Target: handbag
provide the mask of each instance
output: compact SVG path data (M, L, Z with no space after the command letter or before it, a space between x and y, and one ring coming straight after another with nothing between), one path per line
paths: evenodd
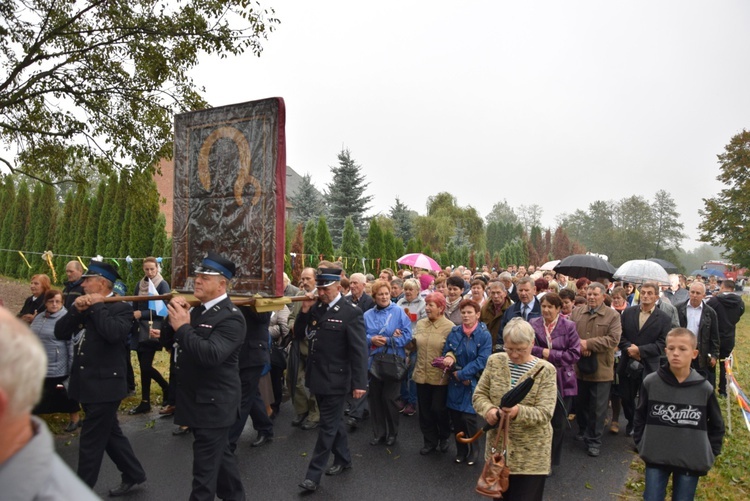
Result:
M402 357L395 353L388 353L388 344L386 344L383 351L373 355L373 359L370 368L370 374L374 377L385 382L398 382L403 380L407 373L407 369L406 360ZM391 344L393 343L391 338Z
M597 372L598 368L598 361L596 353L593 353L589 356L582 356L577 363L578 368L582 374L593 374Z
M138 344L149 343L157 345L160 344L158 340L150 337L150 329L161 330L162 322L161 318L153 320L153 325L150 325L148 318L141 318L138 322Z
M495 499L500 499L509 486L510 467L507 464L507 449L509 441L508 435L509 420L506 413L501 411L501 417L494 444L491 449L491 453L490 458L486 461L477 483L475 490L478 494ZM502 447L498 448L499 441L502 436L503 440Z

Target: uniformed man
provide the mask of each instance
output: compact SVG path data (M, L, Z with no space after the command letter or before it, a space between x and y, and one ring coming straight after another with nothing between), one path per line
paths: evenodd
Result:
M120 402L127 395L125 345L132 321L132 306L125 302L104 303L103 299L112 295L113 283L120 277L110 264L91 260L83 282L85 294L76 298L65 316L55 324L55 337L64 340L74 339L74 353L68 393L71 398L80 402L86 415L80 437L78 475L88 485L93 488L96 483L105 450L122 474L122 481L119 486L109 491L110 496L121 496L146 480L146 475L128 440L123 434L118 423L117 412Z
M193 452L193 476L191 500L213 500L216 496L225 500L245 500L245 494L235 458L230 449L228 439L230 428L239 418L241 388L238 364L239 351L245 337L246 326L243 316L227 295L228 282L235 274L235 264L213 252L209 252L196 271L194 296L202 303L188 312L189 306L184 297L178 296L171 300L168 306L168 324L162 328L161 336L174 342L173 355L178 376L176 408L174 423L190 427L194 435Z
M346 427L343 421L343 409L347 394L351 393L354 398L362 398L367 392L367 353L365 329L362 311L357 307L343 300L339 288L342 270L335 268L319 268L316 279L318 299L302 302L301 310L294 324L295 333L303 333L309 342L309 354L306 372L306 385L316 397L320 413L319 433L305 479L298 485L306 491L316 491L324 471L328 475L337 475L352 467L352 459L348 447ZM330 452L334 455L333 465L326 469Z

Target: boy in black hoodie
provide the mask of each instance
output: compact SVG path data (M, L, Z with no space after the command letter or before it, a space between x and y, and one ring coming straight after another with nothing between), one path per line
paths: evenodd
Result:
M673 477L673 500L693 500L699 477L706 475L713 464L715 457L720 454L724 433L724 425L719 405L711 384L691 367L692 360L698 356L696 336L686 328L674 328L667 334L665 350L669 366L663 366L645 378L640 391L640 399L634 418L634 439L641 457L646 464L644 501L664 501L669 477Z
M720 358L719 363L720 367L719 394L723 396L727 396L726 387L726 373L723 360L731 354L735 345L735 328L745 310L744 302L740 296L734 293L736 283L732 280L723 280L719 293L711 297L707 302L717 313L718 326L720 341Z

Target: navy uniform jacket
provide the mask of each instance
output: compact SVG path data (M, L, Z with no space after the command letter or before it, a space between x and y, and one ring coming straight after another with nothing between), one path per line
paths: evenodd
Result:
M309 341L309 353L306 368L306 385L314 395L345 395L355 389L367 390L367 375L368 359L366 334L362 310L342 298L331 308L319 301L306 313L300 312L296 319L294 331L307 336Z
M245 319L246 325L246 336L241 348L239 359L239 365L240 369L251 367L265 366L270 363L269 338L269 326L271 317L271 313L259 313L250 307L239 307L240 311Z
M622 332L618 347L622 352L618 368L618 374L624 375L631 359L626 350L632 345L638 346L642 363L644 367L644 375L656 372L660 365L660 359L664 354L664 349L666 342L666 336L672 327L670 315L655 306L642 328L639 329L640 315L640 304L626 308L622 313L621 318Z
M244 317L228 297L200 315L195 307L191 312L190 325L184 325L175 331L167 321L160 332L164 342L168 345L173 341L178 345L174 350L175 366L178 376L175 424L198 428L218 428L232 426L239 416L241 392L238 363L240 348L245 338L246 328Z
M55 336L62 340L69 340L83 330L73 347L74 355L72 364L68 394L73 399L83 403L95 403L121 401L127 394L126 372L127 362L127 352L125 347L132 320L132 305L123 301L113 303L97 303L82 312L71 306L66 315L55 324Z

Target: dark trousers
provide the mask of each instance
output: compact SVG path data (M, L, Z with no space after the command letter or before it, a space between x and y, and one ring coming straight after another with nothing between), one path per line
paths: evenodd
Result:
M562 397L558 394L557 400L551 423L553 431L552 444L551 464L554 466L560 465L561 460L563 439L565 434L566 429L569 425L568 416L568 410L571 406L573 397Z
M237 421L230 428L228 438L230 446L230 450L234 452L237 442L243 431L249 416L252 420L254 429L258 432L259 435L273 436L273 423L267 413L266 408L259 390L259 383L263 366L255 366L240 369L241 389L241 394L240 413Z
M62 412L67 413L74 413L80 411L80 406L78 402L68 397L67 392L63 387L58 387L70 376L61 376L59 377L48 377L44 379L42 398L32 412L34 415L43 414L58 413Z
M544 487L547 475L515 475L511 474L509 478L509 489L503 494L502 499L506 501L542 501L543 497Z
M588 447L601 447L601 443L608 404L611 382L591 382L578 379L578 395L576 401L576 418L579 428L579 434L582 434L585 442Z
M230 451L228 439L229 427L221 428L193 428L194 441L193 446L193 477L191 494L189 500L194 501L213 501L217 495L222 500L245 500L245 494L234 454Z
M370 413L369 406L369 389L363 398L356 399L351 394L347 394L345 407L348 409L348 416L349 416L361 421Z
M370 385L368 395L369 403L372 419L373 431L375 437L396 437L398 434L399 416L400 416L397 400L400 394L401 381L383 381L375 377L371 377Z
M316 395L320 416L318 437L306 475L307 479L319 484L327 465L330 454L334 454L334 464L349 465L352 460L348 445L348 439L343 418L343 411L345 399L345 395Z
M140 368L142 400L150 403L150 393L152 379L161 387L165 400L168 396L169 389L169 384L153 365L153 362L156 352L162 350L159 345L153 346L152 343L142 343L138 346L137 355Z
M456 434L463 432L465 437L472 437L478 430L478 420L477 415L452 409L449 409L450 419L453 425L453 429ZM464 444L456 441L457 457L461 457L465 458L472 455L476 456L479 450L476 442L472 444Z
M130 443L121 430L116 416L120 401L83 404L83 408L86 415L80 435L78 475L89 487L93 488L97 481L103 457L105 451L121 473L122 482L135 483L143 483L146 479L146 474L134 453Z
M272 363L270 373L274 402L270 405L275 413L279 413L283 397L283 389L284 375L285 367L274 366Z
M724 364L724 358L728 357L732 352L735 346L735 336L720 336L720 358L719 362L720 367L719 386L719 394L727 394L727 389L726 372Z
M127 383L128 391L135 391L136 386L135 385L135 380L131 357L130 353L130 349L127 344L124 348L126 355L127 366L126 371L126 379Z
M446 440L450 435L450 426L448 410L446 406L447 392L447 385L438 386L440 385L420 384L416 384L417 399L419 411L419 419L420 429L423 435L424 445L430 447L436 447L439 440Z
M169 365L170 377L168 387L168 395L165 399L165 404L175 406L176 402L177 387L178 373L175 368L174 354L172 350L168 350L170 355L169 358L170 362Z

